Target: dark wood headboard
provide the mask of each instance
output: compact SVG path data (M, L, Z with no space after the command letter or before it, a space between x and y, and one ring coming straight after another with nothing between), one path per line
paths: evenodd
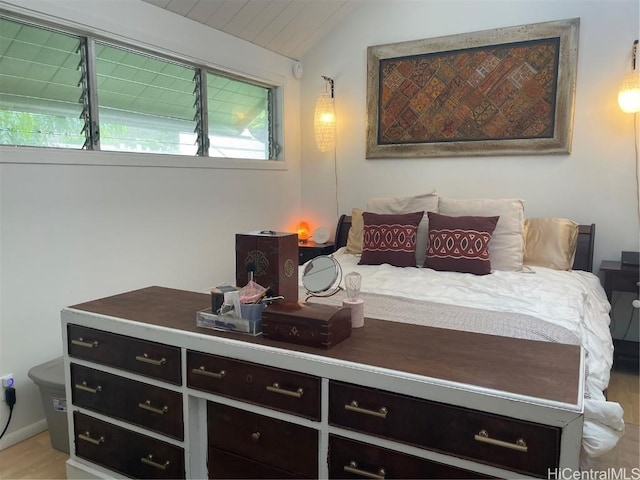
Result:
M591 224L589 225L579 225L577 248L576 249L576 254L573 265L573 270L581 270L591 272L593 272L593 262L595 239L595 224Z
M588 225L579 225L578 241L576 251L573 267L574 270L581 270L591 272L593 271L594 239L595 241L595 223ZM347 245L348 234L352 220L351 216L342 214L338 222L335 237L335 241L336 249Z

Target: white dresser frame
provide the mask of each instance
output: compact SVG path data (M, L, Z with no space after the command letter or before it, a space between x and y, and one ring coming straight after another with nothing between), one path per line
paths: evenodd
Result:
M123 478L115 472L101 467L75 455L73 413L79 411L139 433L152 436L185 449L186 478L207 478L206 458L207 454L206 403L209 400L316 429L319 433L318 473L320 478L327 478L327 451L329 434L334 434L449 465L501 478L529 478L522 474L460 458L332 426L328 422L329 380L337 380L396 393L561 428L560 469L579 470L583 420L584 352L581 351L579 396L575 404L567 404L387 369L344 361L304 352L273 347L230 338L206 335L113 317L70 308L62 310L62 329L64 346L65 383L68 410L70 457L67 463L67 478ZM180 348L182 357L182 385L178 386L127 372L128 378L180 392L183 397L183 416L185 428L185 438L182 442L98 413L83 410L72 403L70 376L70 364L74 363L122 376L122 370L70 357L67 351L67 324L74 324L173 346ZM319 422L217 395L191 389L186 386L187 373L186 350L213 354L321 377L321 418Z

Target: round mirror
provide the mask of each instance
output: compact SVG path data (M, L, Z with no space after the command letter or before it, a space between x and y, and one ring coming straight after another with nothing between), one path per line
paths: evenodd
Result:
M327 256L318 256L309 261L304 268L302 278L302 283L311 296L329 296L334 294L341 289L339 285L341 281L341 268L339 264L333 257ZM334 287L337 283L338 287Z

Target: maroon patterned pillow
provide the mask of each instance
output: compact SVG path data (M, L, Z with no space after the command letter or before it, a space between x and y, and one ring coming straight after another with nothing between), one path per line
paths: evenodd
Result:
M364 226L363 231L363 247L360 265L378 265L386 263L400 267L415 266L416 233L418 225L423 217L424 211L405 214L377 214L363 211Z
M466 216L454 217L428 212L429 224L429 243L424 267L431 268L435 270L460 272L481 275L489 274L491 270L488 245L500 216L488 217Z

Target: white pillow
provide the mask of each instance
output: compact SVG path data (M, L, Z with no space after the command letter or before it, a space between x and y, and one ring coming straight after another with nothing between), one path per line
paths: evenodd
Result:
M411 213L419 211L425 211L422 220L418 225L416 243L416 265L422 267L426 258L426 253L428 245L428 217L427 212L438 212L438 193L431 193L413 196L397 197L371 198L367 204L366 211L379 214L398 214Z
M524 243L524 224L525 218L523 201L518 199L457 199L440 197L438 209L440 214L452 216L500 216L489 245L489 253L492 270L519 271L523 269Z

